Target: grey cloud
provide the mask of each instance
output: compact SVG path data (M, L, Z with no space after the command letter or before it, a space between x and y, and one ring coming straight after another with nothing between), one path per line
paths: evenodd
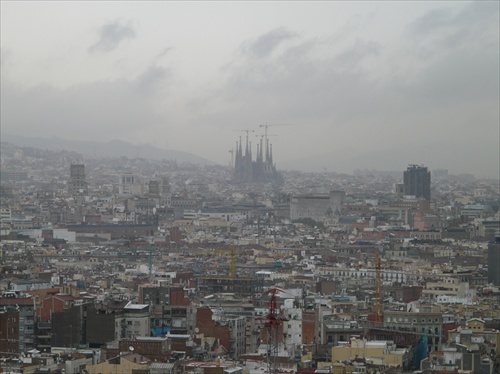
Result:
M465 104L498 98L499 75L498 64L498 29L499 7L498 2L474 2L462 8L454 14L444 10L430 12L415 21L409 28L415 35L414 43L411 47L413 55L421 58L427 64L426 68L415 71L415 76L405 80L409 83L402 89L419 103L427 105L447 105L452 102Z
M251 54L259 58L263 58L271 54L280 44L286 40L296 37L296 34L289 31L282 27L273 30L261 36L254 42L250 45L248 49Z
M331 37L332 41L335 42L343 40L347 38L351 35L357 33L363 24L373 17L375 10L365 19L361 15L357 14L345 20L345 22L337 27Z
M168 80L171 76L171 72L164 68L157 66L152 66L138 77L135 82L134 85L136 92L148 95L152 95L161 92Z
M168 47L164 49L155 57L155 59L159 59L164 56L172 50L173 50L173 47Z
M338 149L337 157L342 156L342 150L348 152L350 144L369 152L381 148L394 149L394 139L406 152L422 156L420 150L424 147L428 148L426 160L439 157L440 146L456 149L454 145L471 145L461 159L446 158L447 167L464 170L463 165L482 164L476 169L495 170L496 160L484 161L482 155L491 155L498 146L498 140L491 134L498 134L498 50L485 51L485 38L459 48L442 50L440 57L426 64L397 69L398 56L393 56L394 64L390 74L379 75L377 70L370 70L370 64L360 65L367 58L377 58L382 49L379 44L370 40L359 40L335 56L319 58L317 52L330 46L318 40L301 40L265 59L238 59L227 65L225 84L217 91L204 96L203 107L198 107L198 117L192 122L217 123L221 130L232 128L243 121L246 126L255 126L263 121L301 124L291 129L280 131L278 141L283 140L292 151L287 155L281 153L279 158L300 158L302 152L325 149ZM477 139L486 139L486 143L476 148ZM473 139L469 135L472 123L475 125ZM475 25L468 25L474 30L482 22L478 19ZM391 158L382 158L375 162L385 162ZM431 147L429 133L434 142ZM479 49L482 58L476 57ZM448 19L448 24L453 25L452 19Z
M419 36L427 35L432 33L448 25L452 18L452 12L448 9L434 9L425 14L417 19L412 23L408 26L408 30L411 34Z
M444 50L462 46L481 45L486 42L490 43L491 47L497 49L499 13L499 2L478 2L476 1L464 7L454 14L448 9L439 9L430 11L417 19L411 24L407 28L408 33L416 44L416 51L418 56L424 47L419 45L425 45L426 53L421 54L425 57L428 57L434 53L440 53Z
M160 94L152 96L152 92L164 87L169 73L154 66L135 79L128 80L102 81L79 85L66 89L60 89L47 85L39 86L29 89L24 89L13 83L4 80L1 85L2 101L2 111L1 116L3 130L15 134L26 133L42 137L44 133L56 134L62 138L99 139L105 140L114 139L144 139L143 134L165 124L166 118L162 110L168 107L168 97ZM151 83L157 78L161 83Z
M359 39L357 39L354 45L349 48L338 55L334 60L334 64L338 67L344 69L348 69L352 70L357 68L360 62L362 62L366 57L379 55L380 49L380 44L373 41L366 41Z
M456 26L474 26L484 28L485 24L493 22L497 22L497 31L498 29L498 23L500 6L498 1L473 1L462 9L451 21Z
M315 117L323 113L331 111L333 98L337 98L337 104L346 101L351 92L362 100L363 93L353 93L365 78L364 74L360 73L356 69L360 61L369 56L377 55L380 48L378 44L370 41L358 40L354 44L332 59L314 59L315 51L329 47L315 40L306 40L297 45L292 46L270 60L256 61L248 61L244 60L230 66L228 84L224 89L229 100L233 101L246 96L253 101L252 97L260 95L269 106L273 108L286 108L301 116L311 116ZM339 105L342 107L336 114L350 109L353 105ZM367 93L373 91L368 87L361 92Z
M99 33L99 40L93 45L89 48L89 52L108 52L113 50L123 41L127 39L131 39L135 37L136 33L130 22L124 25L118 21L114 21L101 26Z
M339 168L350 171L357 167L387 168L397 160L405 167L409 159L430 165L465 171L498 170L498 117L499 88L497 14L477 9L475 3L469 14L466 7L459 13L439 12L412 24L414 32L407 47L412 55L417 47L427 47L434 55L428 61L401 67L401 62L414 61L413 55L406 60L401 50L394 51L390 61L377 61L383 48L372 40L359 40L334 56L326 57L322 50L334 50L332 39L305 40L290 30L276 29L245 45L241 53L221 71L224 75L208 89L198 88L186 107L171 112L169 97L165 95L173 79L171 71L154 65L134 79L92 83L63 90L46 87L25 91L2 81L2 128L10 132L55 133L62 137L75 138L75 129L80 128L79 138L118 138L139 139L143 132L151 131L152 136L165 136L164 124L178 122L177 139L186 139L187 146L220 157L220 144L233 145L239 134L228 129L253 128L262 123L293 123L295 127L277 128L275 160L279 168L283 159L298 158L321 152L322 158L308 164L333 170L337 161ZM373 59L379 63L374 70L365 61ZM451 150L445 155L440 147ZM186 116L177 115L185 110Z
M254 118L256 124L264 119L274 119L281 122L308 123L312 126L325 126L329 123L334 123L340 127L347 127L351 123L375 110L379 106L383 96L363 73L355 70L341 71L335 59L315 59L316 50L329 47L315 40L307 40L285 50L271 59L253 61L244 59L230 65L226 85L212 95L214 103L205 102L206 107L199 119L207 115L212 119L208 122L235 124L243 118L247 120ZM346 50L342 58L346 64L347 60L360 62L364 53L371 55L377 52L377 47L370 42L359 42ZM224 111L218 112L212 108L220 108ZM227 103L227 107L220 104ZM320 139L321 143L327 139Z

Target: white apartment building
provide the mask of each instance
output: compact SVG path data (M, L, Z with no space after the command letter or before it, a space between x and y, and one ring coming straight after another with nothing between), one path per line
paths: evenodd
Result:
M150 321L149 310L150 306L147 304L133 304L130 301L123 309L123 314L117 314L115 321L115 339L119 340L122 338L132 338L150 336Z
M292 299L287 299L284 304L283 313L288 320L283 323L284 343L287 349L293 350L303 344L302 335L302 323L303 321L302 308L297 308L293 306L294 300Z

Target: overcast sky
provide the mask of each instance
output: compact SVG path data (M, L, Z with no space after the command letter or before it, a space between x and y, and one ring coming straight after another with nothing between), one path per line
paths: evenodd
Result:
M343 2L339 1L216 2L52 1L25 2L1 0L1 131L9 134L103 141L119 139L134 143L187 151L223 164L229 164L229 151L243 133L234 130L253 129L251 140L255 145L263 124L292 124L269 129L277 167L295 165L303 169L350 172L357 168L376 168L382 170L402 170L410 163L424 164L431 169L444 168L456 173L469 172L479 176L499 176L499 1L384 1Z

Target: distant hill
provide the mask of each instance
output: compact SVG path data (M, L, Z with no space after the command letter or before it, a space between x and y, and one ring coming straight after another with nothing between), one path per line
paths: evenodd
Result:
M147 159L162 160L175 160L179 162L184 162L203 165L215 165L216 163L188 152L173 150L164 150L147 144L139 145L135 145L124 141L116 140L105 142L86 141L62 139L57 137L46 138L22 136L2 133L2 141L16 145L57 151L62 150L78 152L85 157L94 157L98 158L107 157L123 157L133 158L138 157Z

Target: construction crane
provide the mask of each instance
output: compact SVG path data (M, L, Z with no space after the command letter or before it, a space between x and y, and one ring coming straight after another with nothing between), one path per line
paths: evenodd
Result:
M262 142L265 137L279 136L276 134L258 134L254 136L259 137L260 137L261 141Z
M236 271L235 252L235 246L231 246L230 251L230 275L231 279L235 279L236 275Z
M249 140L249 133L251 132L255 132L255 130L248 129L236 130L236 129L232 131L245 132L246 134L246 145L248 148Z
M260 147L257 153L259 157L259 152L262 159L261 161L266 160L264 157L267 157L268 137L274 136L278 136L275 134L267 134L263 133L265 134L260 134L254 135L259 138L260 136ZM266 148L266 153L264 153L264 145ZM266 142L263 141L264 138L266 138Z
M232 245L229 249L225 250L199 250L195 252L195 255L200 256L209 256L213 255L220 256L225 256L229 255L230 259L229 268L229 276L233 281L236 277L236 249L234 245Z
M153 245L153 241L150 241L149 246L149 255L148 253L149 261L149 282L152 283L153 281L153 252L156 248Z
M375 258L375 320L376 326L380 326L383 321L383 308L381 290L381 259L378 251Z
M290 126L293 124L267 124L263 125L259 125L259 127L264 127L265 129L265 135L267 138L267 130L269 127L286 126Z
M266 146L266 152L265 156L266 160L268 156L267 152L268 142L269 142L268 137L268 129L269 127L286 126L291 126L291 124L266 124L264 125L259 125L259 127L264 127L264 134Z
M239 129L234 129L233 131L241 132L245 132L247 134L246 137L248 138L250 132L255 132L255 130L247 129L243 129L237 130Z

